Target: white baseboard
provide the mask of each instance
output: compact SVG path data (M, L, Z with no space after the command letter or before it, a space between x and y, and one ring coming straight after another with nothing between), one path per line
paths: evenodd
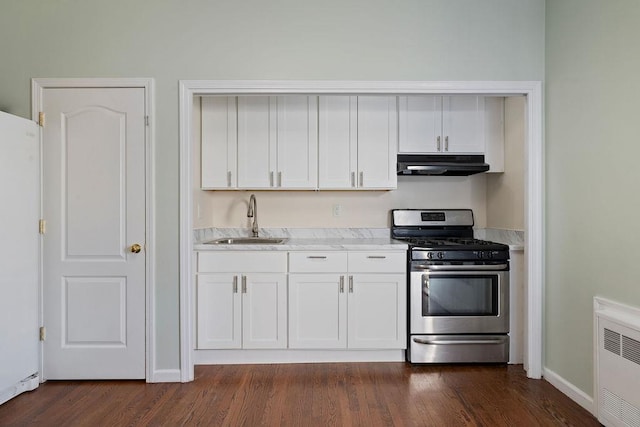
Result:
M405 362L405 350L396 349L392 350L306 350L302 349L262 350L253 349L251 350L194 350L192 358L195 365L222 364L276 364L299 363L329 363L352 362Z
M585 393L574 385L553 371L545 367L543 370L543 375L544 379L575 402L595 416L596 414L593 398Z
M151 378L147 378L147 382L150 383L176 382L181 382L181 373L179 369L157 369L152 372Z

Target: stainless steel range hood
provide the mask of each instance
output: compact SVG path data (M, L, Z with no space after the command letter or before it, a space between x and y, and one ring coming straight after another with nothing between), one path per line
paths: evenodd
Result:
M454 155L448 154L444 155L436 154L399 154L397 158L397 175L430 175L465 176L488 171L490 166L484 161L484 155L470 155L460 154Z

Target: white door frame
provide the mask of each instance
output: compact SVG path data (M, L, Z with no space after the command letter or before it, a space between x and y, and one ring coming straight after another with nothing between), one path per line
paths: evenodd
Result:
M193 100L195 96L210 94L301 94L305 93L328 94L474 94L499 95L525 95L527 100L526 117L525 225L527 302L528 311L525 362L528 377L539 379L542 375L543 349L543 307L544 285L544 156L542 83L538 81L454 81L450 82L426 81L244 81L223 80L182 80L179 85L180 141L180 314L181 376L183 383L194 379L194 367L192 359L193 321L193 296L191 286L193 275L192 257L193 247L191 142L192 137Z
M176 381L174 377L164 378L162 370L157 370L155 364L155 295L154 291L155 251L155 224L154 217L155 195L154 189L155 175L153 159L155 142L155 129L154 125L155 109L154 79L150 78L34 78L31 85L32 99L32 119L38 122L38 116L43 104L43 90L53 88L107 88L111 87L126 88L145 88L145 109L149 118L149 124L147 128L145 144L145 177L146 181L145 190L146 205L145 214L146 257L145 286L145 310L146 316L145 321L146 349L145 353L146 361L146 382ZM43 282L41 273L40 290L40 323L42 326L43 316ZM42 371L42 345L40 351L40 370Z

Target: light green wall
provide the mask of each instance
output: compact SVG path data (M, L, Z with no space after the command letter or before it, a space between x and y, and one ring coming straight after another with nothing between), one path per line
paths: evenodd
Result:
M589 395L593 395L592 296L599 295L640 307L640 247L636 242L640 236L640 167L640 110L637 103L640 98L640 56L638 52L640 37L640 3L636 0L548 0L546 6L546 241L546 366L560 375Z
M187 1L169 0L0 0L0 109L26 117L30 117L30 78L35 77L152 77L156 79L157 135L155 161L156 173L157 265L156 269L158 368L177 368L179 363L178 342L178 185L178 79L301 79L370 80L542 80L544 76L544 0L358 0L191 0Z

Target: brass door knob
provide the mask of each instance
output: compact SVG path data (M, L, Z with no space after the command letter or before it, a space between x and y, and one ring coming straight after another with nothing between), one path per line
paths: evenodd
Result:
M141 246L141 245L137 243L132 245L130 250L131 250L132 253L137 253L141 252L142 247Z

